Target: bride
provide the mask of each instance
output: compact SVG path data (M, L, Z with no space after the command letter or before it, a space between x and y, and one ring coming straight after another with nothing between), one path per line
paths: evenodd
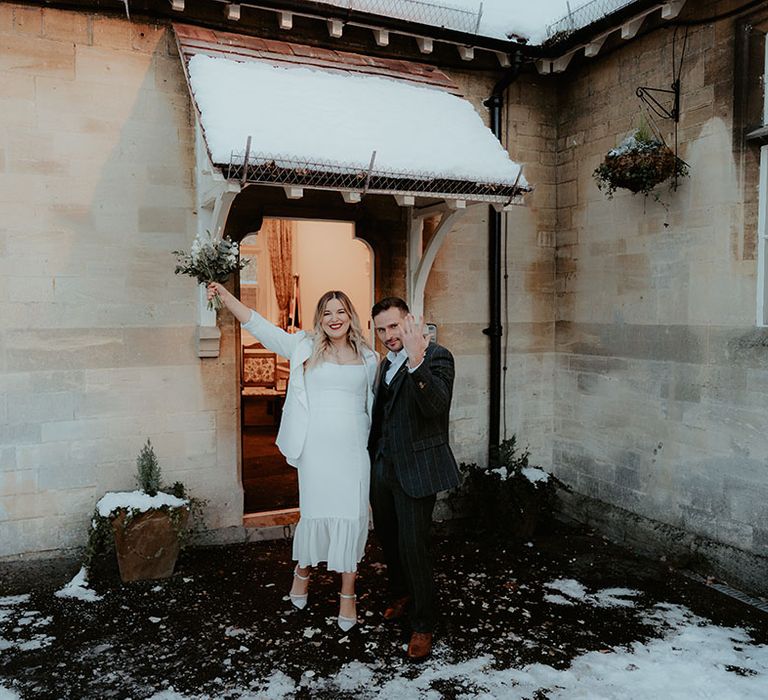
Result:
M207 291L209 300L217 295L245 329L270 350L290 360L290 375L286 398L276 444L289 463L298 470L300 517L293 539L294 579L289 595L294 606L301 609L307 605L310 568L325 560L328 569L342 573L338 625L346 632L356 624L355 580L357 565L362 559L367 538L370 465L367 444L373 399L372 389L379 359L363 337L359 318L348 296L342 291L328 291L320 298L315 311L313 333L288 334L243 304L220 284L211 282Z

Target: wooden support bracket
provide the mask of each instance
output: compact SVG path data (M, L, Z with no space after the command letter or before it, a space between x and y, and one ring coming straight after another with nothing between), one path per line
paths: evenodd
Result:
M687 0L675 0L666 3L662 6L661 13L661 17L666 20L670 20L676 18L680 13Z
M645 15L634 18L621 26L621 39L628 40L634 38L641 27L645 19Z
M448 233L459 218L464 215L464 210L446 212L441 218L440 222L422 251L424 217L413 218L409 232L409 239L407 269L408 302L412 312L417 317L423 314L424 302L424 294L427 280L437 254Z
M584 55L589 58L597 56L601 50L605 42L608 37L608 33L592 40L589 44L585 45L584 50Z
M474 59L474 47L470 46L466 46L458 45L457 48L459 55L463 61L470 61Z
M327 24L329 35L333 38L341 38L343 33L343 24L341 20L333 19L328 19Z
M287 198L293 200L302 198L304 193L303 188L294 186L283 186L285 193Z
M564 73L575 54L575 50L560 57L552 62L552 73Z
M421 53L425 54L429 54L433 52L433 39L428 37L417 37L416 41L419 49Z

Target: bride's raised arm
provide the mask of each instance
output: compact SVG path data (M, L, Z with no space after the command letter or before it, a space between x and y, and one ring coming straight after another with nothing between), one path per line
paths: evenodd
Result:
M242 323L248 322L251 316L251 309L241 302L233 295L221 284L217 282L211 282L207 287L207 298L209 302L217 295L229 311Z
M293 352L306 334L302 332L291 334L276 326L240 301L220 284L215 282L208 285L207 292L209 301L217 293L226 307L251 335L252 335L268 349L289 360Z

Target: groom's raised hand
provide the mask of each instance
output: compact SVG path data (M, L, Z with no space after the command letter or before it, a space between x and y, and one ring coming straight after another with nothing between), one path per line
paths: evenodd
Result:
M409 313L404 318L402 322L402 333L401 338L403 345L408 355L408 366L412 369L418 366L423 360L429 342L428 338L424 333L424 319L422 315L418 323L413 315Z

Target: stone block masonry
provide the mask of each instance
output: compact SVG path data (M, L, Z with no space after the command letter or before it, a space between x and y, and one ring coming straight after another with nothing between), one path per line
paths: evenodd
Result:
M0 485L0 555L83 546L94 502L106 491L134 488L135 457L148 436L153 440L168 483L181 478L192 491L209 500L208 519L210 527L240 526L242 514L237 449L236 367L233 359L201 364L194 351L194 284L173 275L172 249L188 247L194 234L193 145L184 79L168 27L82 13L0 4L0 155Z
M743 188L732 136L741 126L734 122L734 24L724 22L692 26L681 79L680 155L692 168L676 193L658 190L668 206L619 190L611 201L596 189L591 173L609 148L616 146L637 124L643 110L633 91L637 85L665 86L670 82L671 32L662 28L617 48L613 53L578 64L558 82L558 151L556 287L553 466L556 474L575 490L570 510L621 542L643 543L658 554L682 532L690 561L706 559L713 573L765 593L765 578L754 574L768 565L764 511L768 488L765 377L768 366L764 329L755 328L756 267L750 253L749 193ZM731 8L728 3L712 2L686 8L692 18ZM672 144L671 122L656 121L664 136Z

